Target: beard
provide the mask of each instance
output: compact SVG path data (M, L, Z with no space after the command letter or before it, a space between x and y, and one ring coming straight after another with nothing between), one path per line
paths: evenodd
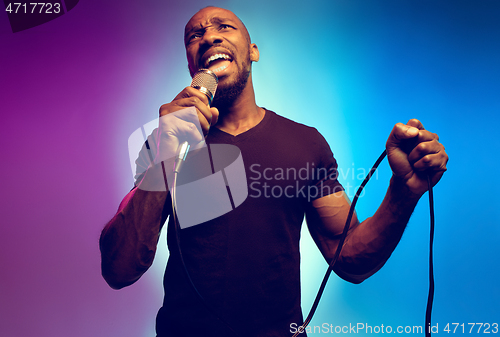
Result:
M240 95L246 86L250 73L250 68L244 63L242 71L239 72L237 77L234 83L224 86L218 87L211 106L216 107L219 111L223 111L232 106L236 100Z

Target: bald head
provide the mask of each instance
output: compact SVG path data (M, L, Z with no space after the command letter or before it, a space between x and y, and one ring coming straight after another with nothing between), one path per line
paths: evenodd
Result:
M193 15L186 25L185 27L184 38L185 44L187 44L189 37L193 32L198 30L202 30L211 25L215 23L219 23L224 20L230 20L237 25L246 39L249 44L251 43L250 36L246 27L242 21L231 11L226 9L213 6L208 6L203 8Z

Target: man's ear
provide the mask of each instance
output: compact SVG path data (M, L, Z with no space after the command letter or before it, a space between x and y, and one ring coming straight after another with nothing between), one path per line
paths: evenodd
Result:
M260 56L258 48L256 44L252 43L251 45L250 43L250 60L254 62L256 62L258 61Z

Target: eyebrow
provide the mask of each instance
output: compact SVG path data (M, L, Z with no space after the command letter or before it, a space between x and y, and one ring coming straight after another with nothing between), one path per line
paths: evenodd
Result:
M236 25L235 21L229 18L223 18L215 16L216 17L212 17L209 21L210 24L221 24L226 22L230 22ZM185 30L184 38L186 39L190 34L196 31L207 29L200 23L196 25L191 27L190 28Z

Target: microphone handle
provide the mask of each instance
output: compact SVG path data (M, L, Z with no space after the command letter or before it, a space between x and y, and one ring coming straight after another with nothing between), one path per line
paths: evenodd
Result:
M178 152L174 165L174 173L179 173L181 168L182 164L185 160L190 147L189 142L185 141L179 145Z
M200 69L193 77L193 79L190 86L199 90L206 95L209 101L209 107L212 102L213 98L215 94L218 83L218 79L216 75L211 71L207 69ZM174 173L179 173L181 165L185 160L190 147L189 143L186 140L179 145L178 154L175 161L174 168Z

